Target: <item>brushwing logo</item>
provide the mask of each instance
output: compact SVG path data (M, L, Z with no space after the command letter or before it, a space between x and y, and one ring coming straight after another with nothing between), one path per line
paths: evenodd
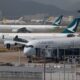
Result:
M67 29L72 32L76 32L73 30L75 29L77 25L77 21L72 27L68 28Z
M61 20L60 19L54 23L57 25L60 24Z

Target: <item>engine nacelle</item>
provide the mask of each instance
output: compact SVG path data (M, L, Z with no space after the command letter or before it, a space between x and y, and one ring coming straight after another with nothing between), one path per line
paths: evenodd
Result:
M12 32L14 32L17 33L15 32L20 33L30 33L32 32L28 30L24 27L17 29L13 29Z

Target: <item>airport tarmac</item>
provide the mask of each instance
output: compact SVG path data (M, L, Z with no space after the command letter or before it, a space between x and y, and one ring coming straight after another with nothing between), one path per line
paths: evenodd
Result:
M9 80L26 80L27 78L25 76L25 72L29 72L30 75L30 72L40 72L44 73L44 72L45 70L45 80L80 80L80 74L79 76L80 72L80 67L78 67L77 69L76 64L62 64L58 63L60 64L56 63L57 64L53 63L45 63L47 64L41 63L43 64L37 63L27 63L27 59L25 55L24 55L22 51L15 51L17 50L13 51L13 50L11 51L7 50L9 51L4 52L6 51L2 52L1 50L0 54L0 64L5 63L11 63L16 65L12 66L0 66L0 76L1 76L0 79L2 80L6 80L4 79ZM0 49L3 49L1 48L5 49L3 44L1 44L0 47ZM44 79L44 75L43 73L43 77L40 79L42 80ZM26 64L24 65L19 65L21 64ZM46 66L44 70L44 66L44 65ZM18 75L19 76L15 77L14 76ZM5 76L9 76L7 77L5 79ZM78 70L78 75L76 75L77 73ZM3 78L1 75L4 75ZM35 80L33 79L28 79L31 80ZM10 77L11 75L12 77Z
M27 59L25 55L21 52L18 51L14 52L16 51L12 52L0 52L0 62L9 63L19 63L17 62L22 63L27 63Z

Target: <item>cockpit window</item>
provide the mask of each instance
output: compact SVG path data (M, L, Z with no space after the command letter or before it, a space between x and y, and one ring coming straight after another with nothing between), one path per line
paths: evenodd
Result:
M12 40L16 41L23 42L27 43L28 41L24 39L20 38L17 36Z

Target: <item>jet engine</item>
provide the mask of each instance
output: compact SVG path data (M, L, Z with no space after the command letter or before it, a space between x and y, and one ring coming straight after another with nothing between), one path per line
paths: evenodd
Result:
M24 26L23 28L15 29L12 30L12 32L16 32L15 33L17 32L18 33L31 33L31 31L27 30Z
M32 33L24 27L19 29L18 28L17 33Z

